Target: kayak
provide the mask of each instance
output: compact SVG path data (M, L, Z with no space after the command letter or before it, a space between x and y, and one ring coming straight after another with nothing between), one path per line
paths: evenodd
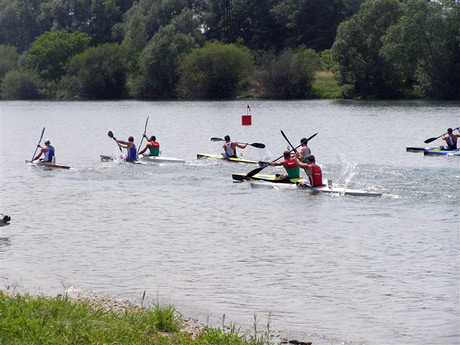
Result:
M437 148L433 147L406 147L406 152L422 152L426 150L434 150Z
M456 156L460 156L460 150L451 151L438 149L439 150L424 150L424 155L439 155Z
M101 161L102 162L108 162L112 161L122 163L134 164L139 165L150 165L147 163L139 160L133 161L127 161L120 157L119 159L116 159L110 156L102 155L100 155Z
M0 222L0 227L6 226L10 224L11 219L12 218L7 215L0 214L1 217Z
M249 178L249 180L261 181L266 182L275 183L290 184L297 185L299 188L308 190L314 193L324 193L344 195L378 197L382 196L382 193L362 190L350 189L342 187L333 187L331 183L325 184L321 186L316 187L312 187L307 179L302 178L284 179L276 175L267 175L257 174ZM232 178L236 181L243 181L247 180L246 174L238 173L233 173Z
M197 154L197 159L207 158L223 160L231 162L240 163L255 164L259 164L259 161L243 159L244 158L226 158L221 154L217 155L209 154Z
M141 155L137 161L130 161L129 163L139 164L156 163L185 163L185 160L176 158L165 157L161 156L147 156ZM101 161L105 162L117 160L118 159L111 157L113 156L100 155ZM120 161L124 161L122 157L118 157Z
M25 163L31 165L38 167L40 167L46 169L70 169L70 166L66 166L58 164L51 162L36 161L32 162L30 160L26 160Z
M161 163L185 163L185 160L181 159L168 157L160 156L155 156L141 155L140 157L139 155L139 160L146 161L144 162Z

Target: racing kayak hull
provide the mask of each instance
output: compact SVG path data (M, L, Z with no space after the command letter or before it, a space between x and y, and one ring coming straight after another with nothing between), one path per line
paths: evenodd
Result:
M326 185L315 187L310 186L308 180L302 178L284 179L276 175L267 175L257 174L249 178L249 180L260 181L274 183L288 184L297 185L299 188L308 190L314 193L323 193L343 195L358 196L378 197L382 196L382 193L362 190L358 190L345 188L341 187L334 187ZM234 173L231 177L236 181L244 181L248 179L245 174L239 173Z
M458 150L454 151L440 150L424 150L424 155L432 156L435 155L455 156L460 156L460 151Z
M201 159L206 158L223 160L236 163L256 164L259 164L259 161L249 160L241 158L225 158L222 154L218 155L206 154L197 154L197 159Z
M139 160L147 162L158 163L177 163L182 164L180 163L185 163L185 160L176 158L160 156L147 156L141 155L140 157L139 155Z
M70 166L65 166L50 162L36 161L32 162L28 160L26 160L25 163L31 165L38 167L40 167L46 169L70 169Z

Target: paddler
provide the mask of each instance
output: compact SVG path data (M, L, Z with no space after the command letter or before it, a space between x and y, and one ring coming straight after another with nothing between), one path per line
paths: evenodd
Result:
M311 154L311 150L307 145L308 142L306 138L302 138L300 141L301 145L301 147L297 154L298 159L303 163L307 163L308 162L308 158Z
M280 176L284 179L289 179L300 178L300 168L305 169L310 181L310 185L313 187L322 186L322 171L320 167L315 163L315 157L312 155L308 157L307 163L303 163L298 159L296 155L292 156L291 155L290 151L284 151L283 156L285 161L281 162L271 162L271 165L276 166L283 166L288 174L283 174Z
M148 149L149 151L149 156L159 156L160 152L160 146L158 142L156 141L156 137L153 135L152 135L149 140L145 133L143 136L148 142L143 150L140 151L139 154L140 155L144 154Z
M133 136L129 136L128 141L125 141L119 140L114 137L113 139L122 147L127 149L127 154L124 159L128 162L136 161L137 159L137 150L135 145Z
M307 158L308 162L306 163L300 163L299 166L305 169L308 175L310 181L310 185L313 187L318 187L323 185L322 176L322 171L320 166L316 164L314 155L311 155Z
M247 148L248 143L244 143L244 144L236 142L232 142L228 134L224 138L225 142L223 146L224 152L223 156L225 157L223 158L238 158L236 153L236 149L237 147L243 149Z
M54 147L50 144L50 140L46 139L44 143L45 145L46 146L42 146L38 143L37 147L41 148L40 152L33 158L31 162L35 162L34 161L39 159L42 155L44 155L43 162L55 162L55 151Z
M447 130L447 134L443 135L442 138L446 143L448 145L445 145L441 146L441 149L452 151L458 150L457 149L457 138L460 137L460 130L457 129L458 133L457 134L453 134L453 130L452 128L448 128Z

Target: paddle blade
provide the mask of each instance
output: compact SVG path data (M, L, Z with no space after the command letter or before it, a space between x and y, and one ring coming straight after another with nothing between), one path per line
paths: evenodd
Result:
M244 178L246 179L250 179L252 177L257 174L271 164L267 164L263 166L262 166L251 171L247 174L246 174ZM258 163L261 164L263 163Z
M214 137L210 139L212 142L223 141L225 140L221 138L219 138Z
M433 137L431 138L430 138L424 141L424 143L428 143L427 144L432 142L436 140L437 139L439 138Z
M115 137L114 136L112 131L108 131L108 136L111 138Z
M318 133L318 132L314 134L307 139L307 142L314 138Z
M251 146L262 149L265 148L265 144L259 143L251 143L250 146Z

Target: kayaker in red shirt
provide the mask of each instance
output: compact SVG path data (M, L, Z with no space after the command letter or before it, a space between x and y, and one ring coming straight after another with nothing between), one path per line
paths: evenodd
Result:
M445 145L441 146L442 149L447 150L453 151L457 150L457 138L460 137L460 133L460 132L457 128L457 130L459 133L455 134L453 134L453 132L452 128L448 128L447 130L447 134L446 134L441 138L445 141L447 145Z
M322 171L319 165L316 165L315 159L316 158L312 155L308 157L308 163L300 163L299 166L305 169L309 177L311 186L314 187L318 187L323 185L322 176Z

